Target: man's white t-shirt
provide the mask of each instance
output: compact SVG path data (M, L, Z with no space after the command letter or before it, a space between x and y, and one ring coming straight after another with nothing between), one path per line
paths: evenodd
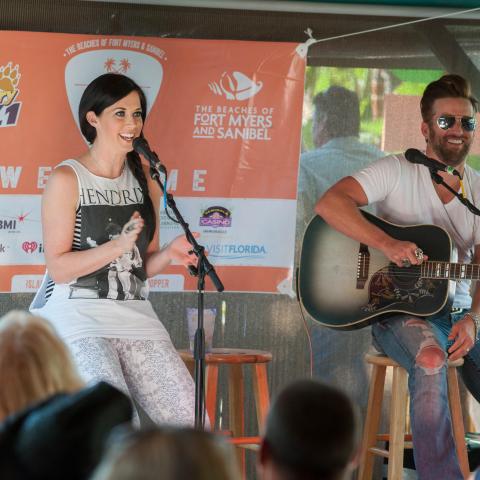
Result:
M360 183L368 199L368 203L375 203L377 215L385 220L398 225L432 224L444 228L450 235L458 251L458 263L471 263L473 256L474 245L480 244L480 217L471 213L456 197L444 205L440 199L434 187L428 167L408 162L403 154L388 156L378 160L352 176ZM480 174L466 164L463 179L466 196L474 205L480 208ZM470 289L470 282L462 280L457 283L455 298L453 306L457 308L469 308L471 304Z

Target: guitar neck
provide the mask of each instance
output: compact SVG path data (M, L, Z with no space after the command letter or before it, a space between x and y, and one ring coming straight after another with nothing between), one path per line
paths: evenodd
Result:
M468 280L480 280L480 264L474 264L452 263L440 261L427 261L421 264L421 276L424 278L438 279L461 280L465 279Z

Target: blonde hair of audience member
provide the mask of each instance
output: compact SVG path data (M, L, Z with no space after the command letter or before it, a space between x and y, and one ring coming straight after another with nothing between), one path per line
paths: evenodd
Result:
M205 480L235 480L239 479L236 460L231 446L222 439L215 436L211 433L185 428L173 428L166 428L135 431L113 442L91 480L182 480L186 479Z
M0 319L0 377L2 384L9 387L0 389L0 422L9 415L47 398L57 393L70 393L81 389L83 384L76 370L66 347L50 324L41 317L34 316L24 311L15 310L8 313Z

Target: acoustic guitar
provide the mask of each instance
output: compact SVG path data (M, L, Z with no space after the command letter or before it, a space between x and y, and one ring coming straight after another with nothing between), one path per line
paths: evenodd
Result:
M315 320L328 327L347 330L362 328L390 315L404 313L426 317L451 307L455 290L455 280L466 279L480 280L480 265L455 263L457 258L456 250L449 235L443 228L433 225L398 226L363 211L363 215L372 223L396 239L414 242L428 257L428 261L408 267L399 267L378 251L346 236L333 229L319 216L314 217L309 224L304 235L297 281L298 295L303 307Z

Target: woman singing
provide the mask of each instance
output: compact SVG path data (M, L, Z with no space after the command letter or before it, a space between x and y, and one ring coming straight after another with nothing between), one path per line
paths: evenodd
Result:
M148 299L147 278L158 274L174 259L186 265L195 263L195 257L187 252L192 248L182 235L159 251L157 214L150 196L146 178L139 155L133 151L132 140L141 135L146 115L146 98L140 87L128 77L118 74L105 74L92 81L84 92L79 105L79 121L82 133L91 146L82 156L61 162L51 174L42 199L42 222L47 271L44 281L31 306L31 310L49 319L70 348L81 374L86 381L105 380L130 395L156 423L194 424L194 383L172 344L168 333L157 317Z

